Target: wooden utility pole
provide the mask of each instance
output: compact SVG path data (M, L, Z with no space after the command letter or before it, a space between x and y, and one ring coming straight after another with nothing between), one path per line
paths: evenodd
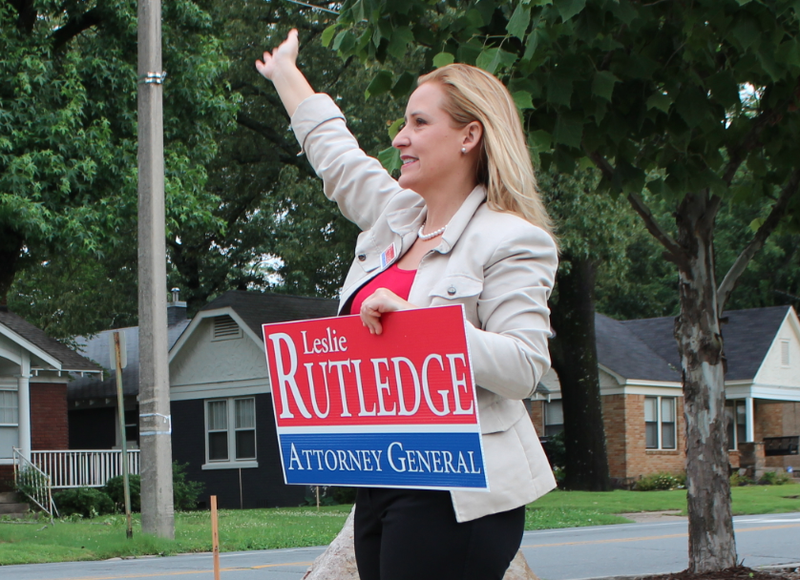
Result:
M140 358L139 374L142 532L174 539L174 521L167 332L165 215L163 139L162 84L166 75L162 70L161 35L161 0L138 0L138 193L139 197L138 252L139 346Z
M124 505L127 525L126 534L128 539L132 539L133 535L132 528L131 503L128 463L127 442L124 401L122 374L122 369L127 365L127 358L124 353L121 336L125 336L118 331L112 333L113 340L117 394L118 421L120 432L121 454L121 462L123 477Z

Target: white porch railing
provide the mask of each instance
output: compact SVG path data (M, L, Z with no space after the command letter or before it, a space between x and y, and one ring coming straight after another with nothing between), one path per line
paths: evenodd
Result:
M26 496L49 515L52 525L54 516L59 514L52 498L52 489L50 477L27 459L18 448L12 448L14 471L14 479L17 490Z
M55 489L86 487L103 487L111 477L122 476L122 450L67 450L39 451L35 450L30 452L31 462L49 476L51 480L51 487ZM128 468L129 474L140 474L140 454L138 449L127 451Z

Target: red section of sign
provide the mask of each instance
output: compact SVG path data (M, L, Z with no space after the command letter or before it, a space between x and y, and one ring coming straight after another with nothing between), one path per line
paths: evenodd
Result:
M378 336L370 334L357 316L349 316L263 325L263 329L271 384L278 427L398 425L475 425L478 421L474 386L467 345L462 307L457 305L389 313L382 317L383 333Z

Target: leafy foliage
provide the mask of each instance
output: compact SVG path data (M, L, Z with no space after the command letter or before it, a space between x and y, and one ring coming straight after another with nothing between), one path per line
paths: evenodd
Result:
M131 268L135 257L137 191L136 132L137 57L136 2L124 0L95 4L24 0L17 2L0 2L0 35L5 49L0 57L0 136L0 257L4 266L0 275L0 296L5 297L17 272L36 272L11 294L11 308L39 324L36 298L29 295L35 282L42 282L45 301L65 311L75 307L69 303L90 287L105 286L107 295L126 294L132 279L101 268L93 272L77 264L101 262ZM227 66L207 13L190 0L167 3L163 10L164 67L170 73L163 87L164 97L167 229L174 234L188 224L213 224L216 199L205 189L206 165L218 152L213 134L231 124L236 106L218 79ZM73 274L82 285L68 289L65 301L54 288ZM93 331L110 326L113 308L105 307ZM63 336L59 325L45 322L39 326L52 326L55 336ZM88 330L67 325L73 335Z
M197 508L198 499L204 488L204 483L187 480L185 471L188 464L181 464L176 461L173 464L173 499L174 509L179 510L193 510Z
M125 512L124 485L124 480L123 476L115 476L108 480L103 488L104 493L108 495L114 503L117 512ZM133 512L141 512L141 477L137 474L129 474L129 487L131 510Z
M633 491L655 491L662 490L685 489L686 483L686 474L674 474L662 472L645 476L636 481Z
M61 516L69 516L76 514L85 518L92 518L102 515L114 513L115 509L114 503L108 495L99 489L95 488L82 487L82 488L67 489L59 492L54 495L54 500Z

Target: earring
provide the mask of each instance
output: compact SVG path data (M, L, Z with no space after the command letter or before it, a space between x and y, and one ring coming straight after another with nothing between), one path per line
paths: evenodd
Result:
M466 147L462 147L461 149L461 153L463 154L467 154L465 153L467 152Z

